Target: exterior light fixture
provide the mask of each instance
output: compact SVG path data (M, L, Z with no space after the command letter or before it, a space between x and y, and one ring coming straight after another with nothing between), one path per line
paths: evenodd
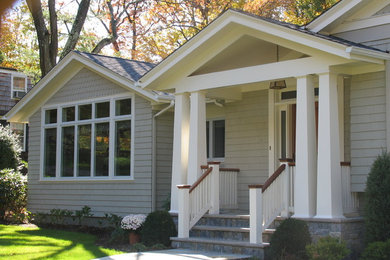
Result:
M286 85L286 81L284 80L279 80L277 81L271 81L270 83L270 87L268 88L272 89L276 89L278 90L283 89L287 87ZM276 62L279 62L279 47L277 44L276 49Z

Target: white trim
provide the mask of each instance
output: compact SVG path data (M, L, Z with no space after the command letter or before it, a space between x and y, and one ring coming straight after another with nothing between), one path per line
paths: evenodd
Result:
M14 77L21 78L25 79L24 80L24 95L23 96L27 93L27 76L25 74L18 72L13 72L9 73L11 74L11 96L10 98L14 100L19 100L23 97L16 97L14 95L14 91L23 92L23 91L15 90L14 89Z
M333 34L340 33L348 31L363 29L373 27L390 23L390 15L388 14L383 14L385 15L380 15L373 17L368 18L355 21L356 20L352 21L346 22L335 28L329 33Z
M131 181L134 180L134 152L135 118L135 95L130 92L125 94L115 95L107 97L85 100L78 102L69 102L53 105L49 105L41 107L41 144L40 151L41 155L40 162L40 181L96 181L127 180ZM129 120L131 123L130 172L130 176L115 176L115 143L116 135L115 126L116 122ZM109 157L108 176L94 176L95 172L95 124L104 122L109 123ZM86 176L77 176L78 144L78 127L81 125L91 125L91 168L90 177ZM62 137L62 128L66 126L75 126L74 147L74 162L73 177L61 177ZM55 128L57 130L56 157L56 172L55 177L44 177L44 160L45 152L44 135L45 129ZM123 99L131 99L131 115L115 116L115 101ZM95 111L95 105L102 102L110 102L110 113L109 117L101 118L96 118ZM79 120L78 107L87 104L92 104L92 111L91 119L83 120ZM62 122L62 110L70 106L75 106L75 120L70 122ZM52 124L45 124L45 110L57 109L57 122Z

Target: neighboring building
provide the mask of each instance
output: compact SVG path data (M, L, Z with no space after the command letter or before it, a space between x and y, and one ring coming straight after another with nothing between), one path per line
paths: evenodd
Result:
M0 125L7 125L6 119L4 117L7 112L32 88L31 80L24 74L17 71L16 69L4 67L0 67ZM27 124L18 123L14 122L15 123L10 123L10 127L19 134L20 138L20 142L23 153L22 155L25 159L26 157L27 148L28 128Z
M29 198L30 211L47 210L57 207L72 209L88 204L97 215L107 212L123 214L132 212L145 213L159 207L164 195L171 193L171 213L179 213L179 233L175 246L263 255L262 235L278 216L291 216L306 220L314 237L332 235L347 240L350 247L358 250L362 248L362 220L359 216L359 206L364 197L365 184L372 162L383 149L390 150L390 35L390 3L383 0L343 0L304 28L229 9L184 45L156 66L145 63L74 52L65 58L20 102L6 116L10 121L31 123L30 146L36 148L30 153ZM221 218L222 227L192 226L207 212L216 214L210 218ZM162 104L170 101L170 96L162 92L171 93L175 99L174 117ZM241 227L225 227L252 218L250 233ZM219 215L221 209L250 216L224 216ZM117 145L118 140L130 140L131 148ZM131 170L122 172L120 161L127 167L130 158ZM125 111L131 99L131 113L118 111ZM191 236L198 234L202 239L189 237L192 228ZM121 121L132 122L122 126ZM224 238L217 241L209 237ZM110 108L109 115L104 107Z

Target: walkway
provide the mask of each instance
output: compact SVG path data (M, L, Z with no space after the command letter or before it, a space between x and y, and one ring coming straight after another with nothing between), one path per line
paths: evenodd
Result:
M155 251L132 253L128 253L119 255L109 256L103 258L95 259L96 260L156 260L154 259L163 260L180 260L178 259L187 260L210 260L208 259L217 260L229 260L246 259L252 257L247 255L240 255L226 254L211 252L198 252L189 250L181 249L171 249L169 250Z

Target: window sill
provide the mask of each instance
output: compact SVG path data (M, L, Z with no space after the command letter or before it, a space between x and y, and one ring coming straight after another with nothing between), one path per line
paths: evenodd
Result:
M82 178L84 177L51 177L53 178L43 177L45 178L40 178L39 182L47 182L49 183L58 182L62 183L67 182L122 182L124 181L131 182L135 181L133 177L100 177L102 178L94 177L88 177Z

